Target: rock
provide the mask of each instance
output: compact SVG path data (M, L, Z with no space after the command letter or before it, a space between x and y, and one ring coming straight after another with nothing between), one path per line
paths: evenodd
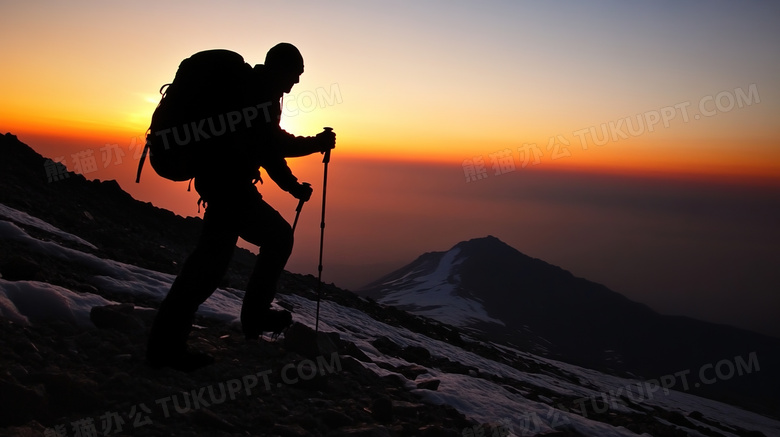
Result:
M126 354L120 354L113 356L113 359L117 361L128 361L132 360L133 356L132 354L128 354L124 353Z
M328 389L328 381L329 375L324 368L320 368L316 362L306 359L294 365L290 363L280 369L279 378L286 384L301 389L322 391Z
M208 408L202 408L194 411L193 414L193 421L199 425L228 432L236 432L236 426L220 417Z
M417 388L420 389L435 391L437 390L439 386L441 381L436 379L427 379L429 380L424 380L417 383Z
M6 374L12 378L17 380L26 378L29 374L29 371L23 366L19 364L14 363L9 365L9 366L6 370Z
M373 401L371 408L372 417L376 420L383 423L387 423L393 421L393 404L390 398L385 397L381 397Z
M43 372L30 375L30 380L44 385L49 405L52 413L66 413L80 411L85 411L102 406L105 403L100 394L101 393L96 382L81 375L71 375L55 371L53 372Z
M386 337L380 337L370 343L382 353L391 356L403 358L404 360L426 366L430 365L431 361L431 354L426 348L419 346L408 346L403 348Z
M92 285L77 281L73 281L76 282L72 286L68 287L73 291L98 295L100 294L98 288Z
M377 376L371 370L367 369L355 358L347 356L341 358L342 370L353 375L357 382L363 384L367 384L375 380Z
M273 426L272 432L277 434L282 437L307 437L311 435L311 434L298 425L284 425L278 424Z
M314 413L320 409L311 405L308 410L308 411L289 417L287 421L288 423L292 423L310 432L311 436L311 431L319 429L322 427L322 423L318 421L314 414Z
M0 380L0 422L0 427L23 424L33 417L37 417L44 412L46 401L42 393L37 390L33 390L13 382Z
M133 311L133 317L141 323L145 327L150 329L153 324L153 322L157 313L157 310L149 308L141 307L136 306Z
M342 341L338 332L328 332L324 334L330 339L330 340L337 349L338 350L340 345Z
M324 424L330 428L339 428L351 425L354 423L354 420L348 415L336 410L332 409L324 409L317 415L322 422Z
M384 336L378 338L370 343L383 354L393 356L399 356L402 350L402 348L391 340Z
M424 406L418 403L413 403L405 401L395 400L391 402L392 407L393 415L408 418L412 418L417 417L418 414Z
M470 375L475 376L479 374L478 369L455 362L452 361L446 358L439 358L437 357L430 366L432 367L436 367L440 370L445 373L452 373L457 374Z
M380 378L391 386L405 388L408 380L404 376L397 374L391 373Z
M19 256L13 256L1 265L0 266L0 273L2 273L2 278L11 281L35 280L39 278L41 269L38 263L25 257Z
M406 377L411 380L415 380L418 376L429 372L429 369L416 364L405 366L400 366L395 369L398 372L402 374Z
M429 351L425 348L420 346L409 346L401 350L400 357L410 362L416 363L425 366L429 365L431 361L431 355Z
M307 326L297 322L288 328L284 335L285 339L285 348L299 353L310 358L314 358L318 356L330 356L334 353L338 353L338 349L331 336L322 332L316 332Z
M352 342L345 341L341 341L340 345L343 352L343 354L351 356L360 361L369 363L373 361L360 349Z
M42 425L36 421L32 421L26 425L15 427L11 427L3 429L0 429L0 437L35 437L46 436L45 432L46 428Z
M90 319L95 326L102 329L112 329L125 332L137 333L145 330L143 323L134 316L134 304L124 303L123 304L102 306L93 307L90 312Z

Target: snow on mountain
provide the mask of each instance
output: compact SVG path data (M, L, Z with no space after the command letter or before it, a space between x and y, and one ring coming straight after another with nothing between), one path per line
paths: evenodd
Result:
M389 290L377 302L399 307L415 314L431 318L454 326L465 327L479 321L504 325L502 321L489 316L479 300L473 297L466 297L458 294L458 275L455 269L464 259L458 257L461 250L454 248L441 256L433 269L429 271L422 269L410 271L399 278L390 280L381 284L383 290Z
M743 435L750 429L767 436L780 435L780 422L725 404L661 386L659 382L626 379L541 357L503 345L482 343L505 361L492 359L408 329L383 323L361 311L326 299L320 303L320 331L336 332L345 340L353 343L372 360L361 364L378 375L396 375L407 383L407 389L432 403L448 404L477 421L499 427L513 436L535 435L564 430L588 436L631 436L637 434L607 418L622 417L641 417L663 431L654 435L667 435L676 432L698 435ZM111 293L132 293L160 298L167 292L173 276L106 259L31 236L25 229L30 226L54 232L46 223L2 205L0 216L0 239L24 245L45 256L73 259L95 271L90 281L100 290ZM40 318L59 318L87 323L90 307L111 302L93 293L76 292L42 282L0 280L0 311L3 316L25 323L33 323ZM400 293L394 298L400 301L417 298L436 285L445 289L438 298L424 300L433 315L444 299L461 304L462 313L451 320L461 321L466 311L478 310L480 303L461 296L451 286L453 268L461 262L459 250L452 250L434 264L396 280L395 284L411 285L406 295ZM383 336L399 346L424 348L436 359L447 359L470 371L466 372L447 371L440 366L426 365L418 380L431 378L441 381L437 390L422 389L391 369L419 364L381 352L374 344ZM202 314L229 322L235 321L240 307L242 291L221 288L199 309ZM294 309L294 320L313 327L317 302L299 295L280 294L278 300ZM506 364L512 360L522 360L526 370ZM76 237L57 231L61 236L77 242ZM482 313L481 320L491 319Z
M739 355L756 354L767 367L780 366L780 340L750 332L683 317L665 316L638 302L634 302L602 285L575 276L561 268L525 255L493 236L459 242L447 251L425 253L407 265L358 290L359 294L398 308L460 327L476 337L513 345L523 350L583 366L618 374L643 375L647 378L676 372ZM777 403L776 387L780 380L776 372L763 372L752 379L734 379L717 385L702 387L698 394L719 399L740 399L765 411L771 411Z
M97 249L97 247L91 243L77 236L65 232L46 222L21 211L0 204L0 216L6 217L13 221L21 222L39 229L45 231L63 238L66 240L74 242L93 249Z

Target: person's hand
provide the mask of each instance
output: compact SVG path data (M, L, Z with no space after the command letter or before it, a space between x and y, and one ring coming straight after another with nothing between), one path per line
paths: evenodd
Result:
M313 192L313 190L310 184L304 182L295 187L295 188L289 192L296 198L305 202L309 200Z
M329 127L322 132L316 135L318 141L319 151L322 152L335 148L336 134Z

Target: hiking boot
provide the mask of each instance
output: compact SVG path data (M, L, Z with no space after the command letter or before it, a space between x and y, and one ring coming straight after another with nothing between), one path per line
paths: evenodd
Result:
M190 351L186 349L175 350L160 352L147 352L147 362L152 368L157 369L166 367L185 372L191 372L214 363L214 358L210 355L203 353Z
M277 336L292 324L292 316L290 312L285 310L276 310L268 309L251 321L243 320L242 325L245 336L247 340L257 340L261 336L263 332L272 332L273 336Z

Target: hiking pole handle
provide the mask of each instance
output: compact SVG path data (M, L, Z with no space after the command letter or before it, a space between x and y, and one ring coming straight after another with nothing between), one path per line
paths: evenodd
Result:
M330 153L332 149L327 149L324 153L323 161L321 161L325 164L329 163L330 159ZM330 127L323 127L324 131L328 132L332 132L333 129Z
M303 204L308 200L303 199L299 199L298 206L297 204L296 211L299 212L300 212L303 206ZM312 185L306 182L304 182L300 184L307 187L309 187Z
M292 231L294 235L295 232L301 211L305 202L305 200L300 198L298 204L296 208L296 212L294 222L292 226ZM302 184L307 185L311 185L305 182Z

